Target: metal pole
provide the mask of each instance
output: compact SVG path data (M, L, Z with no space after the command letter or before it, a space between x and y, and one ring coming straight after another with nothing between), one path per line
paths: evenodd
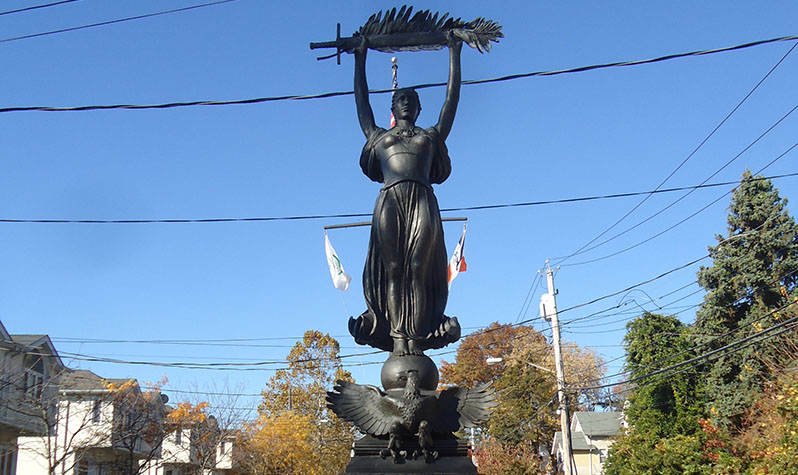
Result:
M557 388L559 399L560 419L562 435L563 455L563 466L565 475L576 475L576 471L573 465L573 460L571 440L570 421L568 409L567 396L565 392L565 380L562 362L562 353L560 339L560 331L556 305L555 291L553 277L553 272L547 261L546 269L548 293L541 296L541 316L545 319L550 321L552 328L552 340L554 352Z

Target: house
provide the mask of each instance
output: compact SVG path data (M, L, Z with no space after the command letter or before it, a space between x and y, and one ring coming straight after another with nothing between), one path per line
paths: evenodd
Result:
M11 475L24 472L17 472L18 445L19 437L41 435L47 431L46 422L52 415L55 410L53 403L57 385L57 376L64 367L48 335L11 335L0 321L0 475Z
M216 461L215 468L210 475L226 475L232 473L233 467L233 454L235 438L235 434L228 434L220 437L216 445Z
M53 473L68 475L116 475L133 471L154 475L226 475L232 473L232 455L235 436L221 431L212 415L200 423L176 424L167 418L168 398L158 391L143 391L134 379L106 379L88 370L75 370L64 367L49 337L45 335L11 335L0 321L0 475L46 475Z
M597 475L602 473L603 465L606 460L609 448L612 444L616 436L620 433L622 420L622 413L616 412L575 412L571 420L571 436L573 456L578 475ZM562 432L556 432L551 452L558 462L559 468L563 459ZM558 473L563 473L560 469Z
M42 436L20 437L17 467L17 473L28 475L47 475L53 467L60 473L83 475L111 474L124 472L126 467L137 466L160 456L161 440L158 436L163 433L164 399L159 392L142 392L135 380L118 379L106 380L90 371L65 369L60 375L57 396L54 402L57 409L54 418L49 421L50 430Z
M160 458L151 461L145 475L226 475L232 473L233 464L232 453L235 434L226 434L221 431L214 416L209 416L204 421L187 424L179 424L171 421L166 423L169 427L166 436L163 441ZM175 409L167 405L167 415Z

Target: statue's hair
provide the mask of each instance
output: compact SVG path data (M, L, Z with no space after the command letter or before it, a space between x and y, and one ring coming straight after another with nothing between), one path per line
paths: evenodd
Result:
M419 96L416 90L412 88L401 88L396 90L395 90L392 96L391 109L392 111L395 104L395 102L400 95L407 95L414 98L418 107L419 114L421 110L421 105Z

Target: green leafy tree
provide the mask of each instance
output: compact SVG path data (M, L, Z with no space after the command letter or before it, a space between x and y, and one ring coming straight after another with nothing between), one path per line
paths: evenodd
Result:
M694 371L686 371L663 378L657 376L639 381L632 390L624 412L629 423L642 433L646 434L654 440L670 437L678 434L689 435L699 431L698 418L705 415L700 401L703 396L702 376ZM627 324L627 333L624 338L626 353L625 368L630 379L643 376L655 370L687 360L695 355L687 332L688 328L677 317L647 312Z
M702 267L698 273L698 282L708 292L697 314L695 328L696 342L705 344L705 350L723 346L776 323L783 317L782 313L774 312L789 303L788 294L794 290L798 281L798 227L786 208L787 200L782 198L769 180L755 179L750 172L745 172L740 185L733 194L729 210L727 236L717 236L718 244L709 248L713 261L711 267ZM764 382L770 380L774 345L754 345L710 362L706 383L709 408L715 421L722 425L740 425L746 409L756 400Z
M703 416L703 387L700 374L688 371L661 378L655 377L641 380L631 387L624 412L629 427L611 448L605 471L609 475L705 473L712 461L700 451L706 437L698 420ZM686 328L676 317L647 312L628 323L624 343L626 350L625 368L629 377L633 379L647 374L657 369L690 359L694 354Z
M265 420L272 420L286 411L291 411L298 415L307 417L316 426L310 433L309 442L317 459L316 464L322 474L326 473L335 474L343 472L348 461L354 434L354 430L351 424L338 418L326 406L326 392L332 388L336 380L354 381L350 373L342 368L339 343L329 335L310 329L304 334L303 339L294 346L287 357L288 369L278 370L267 383L266 388L262 392L263 398L258 408L259 417Z

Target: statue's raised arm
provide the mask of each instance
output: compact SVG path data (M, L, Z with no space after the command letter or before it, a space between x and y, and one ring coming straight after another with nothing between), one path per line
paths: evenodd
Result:
M447 34L449 41L449 72L446 95L436 127L443 141L447 138L451 130L454 120L460 96L461 78L461 63L460 58L462 47L462 40L451 31Z
M367 39L365 36L361 36L359 45L354 51L355 58L354 83L354 93L358 117L360 126L367 138L369 137L376 128L373 112L369 100L369 94L366 73Z

